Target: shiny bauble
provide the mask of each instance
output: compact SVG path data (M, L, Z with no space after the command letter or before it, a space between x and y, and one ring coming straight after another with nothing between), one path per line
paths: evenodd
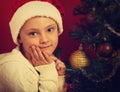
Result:
M112 45L108 42L104 42L100 44L97 49L97 54L98 52L99 56L104 57L111 57L112 56L112 52L113 50Z
M77 50L70 55L70 64L72 67L72 68L76 69L83 68L89 65L89 61L85 53L82 49L82 46L80 46L79 50Z

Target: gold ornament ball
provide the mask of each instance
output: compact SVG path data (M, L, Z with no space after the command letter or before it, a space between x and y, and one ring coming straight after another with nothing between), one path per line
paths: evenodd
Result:
M89 65L89 61L87 57L86 56L86 55L84 51L82 51L82 47L80 45L80 49L74 52L70 55L70 64L72 67L72 68L76 69L83 68Z

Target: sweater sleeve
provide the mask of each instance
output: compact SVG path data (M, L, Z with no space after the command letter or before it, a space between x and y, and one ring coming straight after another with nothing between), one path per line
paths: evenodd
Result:
M38 80L36 79L38 79L36 75L35 76L33 72L28 69L30 68L26 68L24 64L17 62L9 62L7 63L6 63L0 66L0 73L1 71L0 75L1 79L0 77L0 92L37 92L38 90L38 86L37 84Z
M52 64L43 65L35 67L35 69L40 73L40 77L39 84L40 82L40 87L39 87L41 92L58 92L58 74L56 69L55 62L50 63Z

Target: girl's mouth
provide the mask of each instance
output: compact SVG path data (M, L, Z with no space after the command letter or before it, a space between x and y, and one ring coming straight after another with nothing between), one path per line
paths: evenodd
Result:
M51 47L51 45L47 46L41 46L40 49L47 49Z

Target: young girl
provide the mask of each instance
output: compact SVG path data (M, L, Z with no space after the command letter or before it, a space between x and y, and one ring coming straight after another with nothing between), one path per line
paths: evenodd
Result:
M64 83L65 64L54 56L53 53L57 46L58 42L58 37L63 31L62 19L60 14L58 10L51 4L47 2L39 1L31 1L24 4L16 10L10 21L10 27L13 40L17 47L12 50L11 52L2 54L2 58L0 60L0 92L65 92Z

